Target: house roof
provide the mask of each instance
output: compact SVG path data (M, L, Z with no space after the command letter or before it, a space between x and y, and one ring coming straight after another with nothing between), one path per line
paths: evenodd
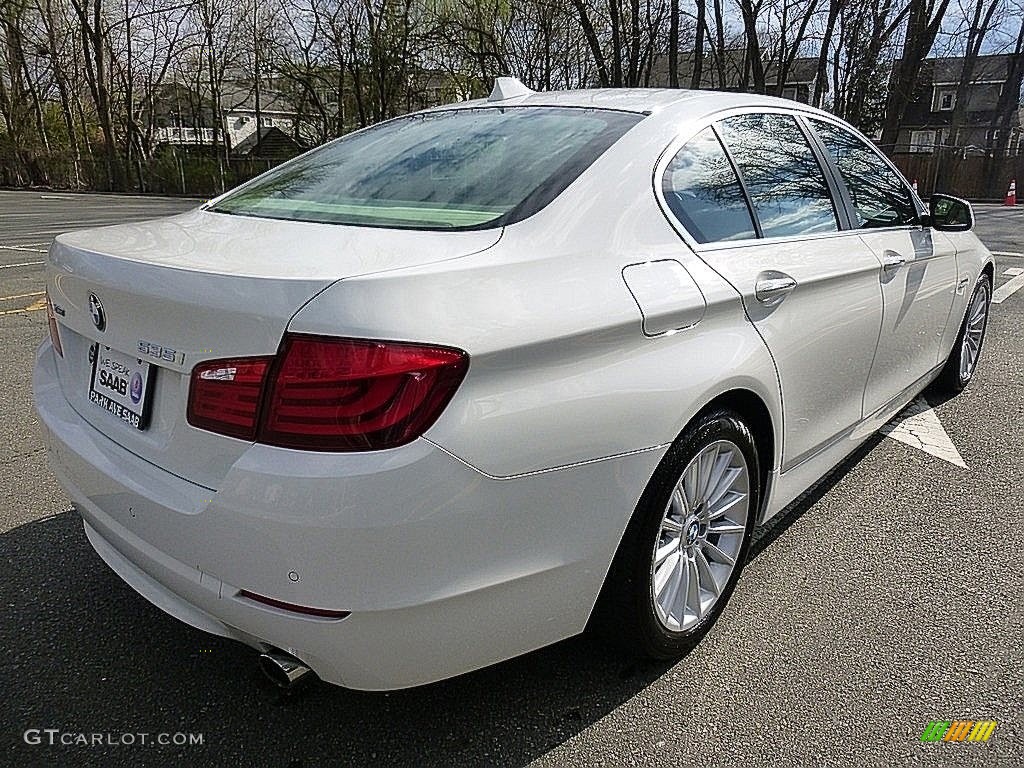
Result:
M705 55L701 72L700 88L721 88L728 89L737 88L743 80L746 58L746 49L728 49L723 59L724 83L720 82L717 61L710 55ZM817 59L813 57L796 57L791 65L785 82L789 85L814 82L817 69ZM663 87L668 85L668 55L658 55L652 64L651 83ZM679 82L688 86L692 76L694 64L692 55L681 52L679 60ZM778 61L771 60L764 63L766 84L775 85L778 79Z
M255 112L255 93L254 84L251 78L233 78L224 80L221 86L221 107L224 112L243 111ZM203 109L209 109L211 105L211 95L209 87L204 83L198 91L193 85L173 82L163 83L157 90L157 103L180 102L188 106L194 101L201 104ZM295 113L296 108L287 96L272 88L265 87L260 90L260 111L288 113Z
M296 155L305 148L292 137L275 127L261 127L258 132L255 130L240 141L233 147L232 152L237 155L248 155L264 157L287 157Z
M965 60L964 57L937 57L924 60L922 76L930 79L932 83L959 83ZM1013 58L1013 54L992 54L977 57L971 80L978 81L990 80L1002 82L1006 79L1008 67Z
M224 83L221 92L221 106L226 111L250 111L255 112L256 106L255 89L252 80L233 80ZM260 89L260 111L292 113L296 111L294 104L283 94L278 91L265 87Z

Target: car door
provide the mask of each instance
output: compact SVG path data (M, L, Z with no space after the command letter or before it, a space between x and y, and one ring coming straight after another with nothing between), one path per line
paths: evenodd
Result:
M844 185L852 224L880 262L878 277L883 299L883 321L878 346L865 390L864 414L873 413L919 382L943 361L942 340L957 289L957 269L955 249L946 235L920 225L920 214L912 192L905 180L876 150L858 136L836 123L809 117L807 121L819 138Z
M843 437L862 418L862 399L882 320L882 305L878 282L879 261L857 233L843 230L848 224L846 210L835 203L829 179L822 168L819 149L793 115L783 111L760 111L731 115L700 131L665 163L660 191L678 229L700 257L734 286L741 296L747 313L763 338L776 363L782 392L784 417L783 472L801 464Z

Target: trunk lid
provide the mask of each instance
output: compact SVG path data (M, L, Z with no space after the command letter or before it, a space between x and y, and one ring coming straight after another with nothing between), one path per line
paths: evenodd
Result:
M324 289L338 279L467 255L494 245L501 231L427 232L315 224L232 216L198 210L167 219L80 231L59 236L51 247L48 268L48 291L55 308L63 352L56 360L62 391L77 413L105 436L135 454L179 476L214 490L250 443L191 427L185 418L191 368L204 359L275 354L292 315ZM147 404L148 420L141 431L90 397L90 388L106 391L94 381L93 357L105 361L112 358L143 369L136 360L149 363L149 382L142 402ZM134 392L119 399L129 408L134 400ZM97 301L102 322L95 322Z

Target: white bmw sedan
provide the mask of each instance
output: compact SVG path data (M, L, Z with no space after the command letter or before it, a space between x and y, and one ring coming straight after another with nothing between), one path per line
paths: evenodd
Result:
M936 194L926 209L900 174L864 137L833 116L788 100L712 92L618 90L536 93L503 79L490 98L398 118L331 142L181 216L61 235L47 261L50 337L38 351L33 385L54 471L84 519L86 535L101 558L142 596L189 625L257 647L267 670L285 685L307 674L357 689L395 689L448 678L602 626L636 653L664 659L682 655L708 632L735 589L754 529L790 503L929 385L959 392L973 377L986 328L994 266L976 236L969 204Z

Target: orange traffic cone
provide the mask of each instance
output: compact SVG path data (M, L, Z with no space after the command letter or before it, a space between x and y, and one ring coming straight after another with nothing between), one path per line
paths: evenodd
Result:
M918 193L918 180L915 178L912 183L912 188L915 194Z
M1016 192L1015 179L1011 179L1004 203L1005 206L1016 206Z

